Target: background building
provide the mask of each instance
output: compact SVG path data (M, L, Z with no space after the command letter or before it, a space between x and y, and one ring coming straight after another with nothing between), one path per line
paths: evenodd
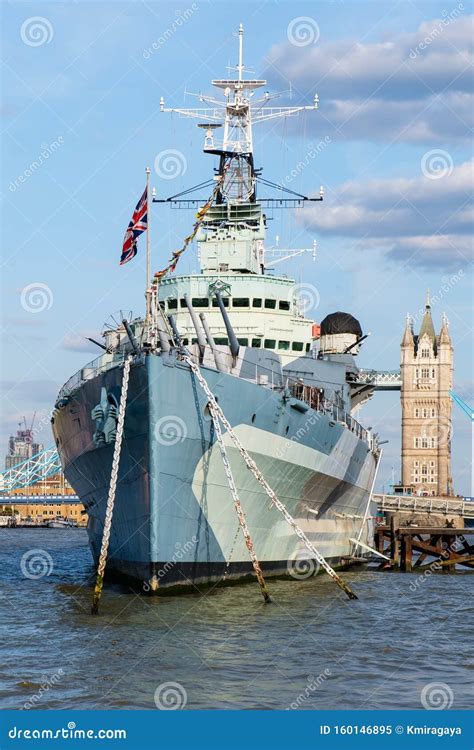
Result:
M34 436L32 426L28 429L25 422L24 429L19 429L15 436L10 436L9 441L9 451L5 458L5 470L10 469L43 450L43 445L34 441Z
M449 333L447 319L444 314L440 334L436 335L431 314L429 294L418 335L414 334L412 318L408 315L401 347L401 380L402 438L402 474L400 491L423 495L452 495L451 462L451 412L452 404L449 392L452 387L453 375L453 350Z

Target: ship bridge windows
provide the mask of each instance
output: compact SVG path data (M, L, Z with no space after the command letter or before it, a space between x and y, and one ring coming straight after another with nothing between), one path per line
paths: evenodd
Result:
M265 299L265 301L264 305L266 309L276 309L276 300L272 299Z
M304 346L303 342L293 342L292 345L292 350L295 351L303 351Z
M234 298L233 297L232 302L233 307L240 308L249 308L250 306L250 299L248 298Z
M237 338L239 345L244 346L248 346L248 338Z
M252 306L255 308L261 308L262 306L262 298L254 298L253 301Z
M269 349L275 349L276 347L276 340L272 339L265 339L264 342L264 348Z
M227 297L222 297L222 302L223 300L224 307L229 307L229 298ZM212 301L212 307L218 307L218 302L216 298L215 297Z
M215 337L215 339L214 340L216 345L220 345L227 346L228 344L228 338L226 337Z
M254 348L260 348L261 346L261 339L255 338L254 339L253 337L251 346Z
M209 299L205 297L203 298L192 298L192 303L193 307L200 308L209 307Z
M278 348L282 350L288 351L290 348L290 342L288 341L279 341L278 344Z
M290 302L286 300L283 300L279 301L279 308L280 310L289 311L290 309Z
M175 298L168 298L167 303L168 310L177 310L178 304L178 300Z

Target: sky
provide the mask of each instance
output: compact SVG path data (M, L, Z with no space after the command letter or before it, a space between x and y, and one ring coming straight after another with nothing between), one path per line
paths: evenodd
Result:
M265 178L307 195L317 195L322 184L326 199L302 211L274 210L267 243L292 248L317 246L316 261L308 254L280 265L278 270L317 290L310 316L317 320L338 309L353 313L360 321L364 332L371 332L358 358L358 366L380 370L399 369L401 339L408 311L418 323L428 287L434 299L433 316L437 332L446 311L455 353L454 391L473 404L472 295L472 179L470 137L473 116L472 73L472 7L466 2L353 2L334 0L315 2L140 2L77 0L70 2L14 2L2 1L2 393L0 457L7 451L7 439L24 415L29 422L36 409L37 439L47 445L52 441L48 418L62 382L100 352L83 337L98 336L111 315L122 309L143 313L145 276L144 240L136 259L122 268L118 264L124 231L145 184L145 167L151 166L151 183L161 197L172 195L212 176L213 158L202 153L203 135L191 120L160 112L160 96L168 106L196 106L192 93L211 93L210 79L228 76L227 66L237 64L237 29L245 25L244 60L251 76L267 78L269 91L282 91L281 104L311 104L317 93L320 107L297 118L258 124L254 131L255 165L263 167ZM377 488L384 489L400 476L400 394L378 392L357 416L387 440ZM192 213L155 205L152 215L152 266L157 271L181 244L193 221ZM471 430L468 418L453 406L453 477L455 492L469 494ZM181 259L180 274L198 270L194 247Z

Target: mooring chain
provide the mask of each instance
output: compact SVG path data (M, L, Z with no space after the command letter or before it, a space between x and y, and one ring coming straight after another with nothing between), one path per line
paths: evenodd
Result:
M209 402L209 410L213 421L224 467L240 526L242 530L246 545L249 552L254 570L265 602L270 602L270 598L259 562L255 550L238 494L233 475L223 440L222 433L218 417L213 404Z
M95 587L92 608L92 614L97 614L101 595L109 545L117 482L123 434L124 430L124 424L131 360L129 355L125 360L124 365L120 401L118 415L117 431L114 446L111 475L105 516L103 534Z
M320 565L345 593L351 599L358 598L348 585L341 579L325 559L317 550L304 533L268 484L263 475L238 438L212 393L198 366L193 362L189 356L185 356L184 359L195 374L207 396L211 406L229 434L242 456L246 464L256 479L262 486L269 498L298 536Z

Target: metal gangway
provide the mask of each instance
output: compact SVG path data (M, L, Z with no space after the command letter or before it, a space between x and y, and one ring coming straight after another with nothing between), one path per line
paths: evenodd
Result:
M373 498L377 505L379 511L384 512L388 511L393 512L414 512L435 513L447 515L459 515L465 518L474 518L474 498L407 495L378 494L374 493Z
M400 390L402 383L400 370L388 371L366 370L360 369L353 381L359 384L373 385L375 391L389 391Z

